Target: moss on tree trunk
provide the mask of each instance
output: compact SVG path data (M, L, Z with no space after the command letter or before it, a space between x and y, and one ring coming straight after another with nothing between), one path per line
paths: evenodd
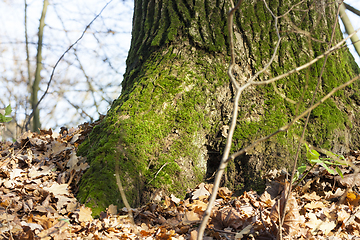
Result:
M78 196L84 202L97 214L111 203L123 207L114 176L115 162L119 165L121 178L128 200L132 206L138 205L152 197L170 192L183 197L187 188L196 185L214 172L220 159L231 114L233 92L226 73L229 62L226 19L229 1L202 0L188 1L145 1L135 0L131 48L127 60L127 68L120 97L114 101L102 124L95 127L88 140L79 147L79 154L86 156L91 166L82 179ZM247 89L240 101L240 111L232 151L236 151L257 138L267 135L290 121L294 116L307 108L322 65L321 60L309 68L270 85ZM279 29L284 39L274 62L267 72L259 77L259 81L281 74L323 53L328 47L332 26L336 18L336 6L323 7L309 1L297 6L310 11L293 11L279 20ZM262 1L244 1L240 11L236 13L235 27L236 47L238 68L236 73L239 82L245 82L248 77L261 69L270 58L277 40L274 25L274 20ZM360 99L357 85L338 93L312 113L307 138L308 142L339 152L355 146L358 136L359 123L355 121L359 106L354 99ZM304 122L300 122L289 131L273 138L230 164L223 183L238 191L251 188L261 189L261 173L274 168L289 167L293 158L296 141L295 134L299 135ZM342 49L329 57L322 80L319 98L336 86L348 80L358 73L358 69L347 49ZM269 6L276 16L284 14L295 1L282 2L271 0ZM335 40L339 41L343 37L337 26ZM311 35L294 33L294 26Z

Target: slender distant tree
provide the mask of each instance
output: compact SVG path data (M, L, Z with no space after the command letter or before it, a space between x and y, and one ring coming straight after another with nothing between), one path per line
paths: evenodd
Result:
M24 9L20 9L17 3L13 1L0 1L0 7L4 13L0 18L6 19L12 22L11 28L9 24L0 29L0 66L2 95L0 95L0 109L11 104L13 121L7 124L6 129L0 139L4 140L16 139L25 131L30 129L37 131L39 127L57 129L61 127L72 127L84 122L93 122L101 113L105 113L112 100L118 96L121 88L120 84L123 72L122 66L128 50L127 44L116 39L125 39L131 30L129 22L132 8L130 1L114 1L106 3L98 2L85 9L86 1L76 1L72 6L80 11L74 13L64 1L56 0L47 3L43 1L30 2L23 0ZM40 99L42 99L35 112L33 111ZM106 9L106 14L112 16L111 18L103 17ZM73 44L79 39L79 44ZM92 46L89 52L89 42ZM39 11L39 15L32 14ZM115 47L119 51L112 51ZM49 80L52 73L52 81ZM36 126L32 122L37 122Z
M41 17L39 23L38 40L37 49L36 62L35 77L33 82L32 80L31 97L30 101L31 103L32 109L34 113L33 120L32 129L34 132L39 131L40 127L41 127L40 120L39 112L39 108L37 108L38 98L38 93L40 89L39 84L40 86L41 76L40 74L43 67L42 64L42 55L43 39L45 23L45 19L47 11L47 8L49 4L48 0L44 0L43 3L43 7ZM25 2L25 7L27 7L26 4Z

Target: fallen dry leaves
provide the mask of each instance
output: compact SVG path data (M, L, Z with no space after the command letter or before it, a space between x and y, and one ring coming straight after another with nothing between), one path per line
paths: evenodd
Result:
M77 146L83 141L94 125L85 124L75 129L62 129L60 135L49 130L38 133L25 132L15 143L5 142L0 143L0 238L28 240L37 239L157 239L161 240L174 239L196 239L198 226L202 216L208 205L208 200L213 185L202 183L187 194L188 198L182 200L172 195L163 197L161 202L150 203L140 208L132 209L136 226L129 220L126 208L120 209L112 205L96 219L91 216L92 211L78 202L75 197L81 176L88 167L85 159L76 155ZM344 167L345 179L331 176L318 165L291 195L287 204L283 229L283 239L360 239L360 195L357 191L358 179L351 169ZM275 172L267 176L267 190L260 196L252 190L238 197L232 197L232 192L224 187L220 189L211 216L204 239L276 239L279 226L279 213L282 214L285 196L283 189L287 183L282 174ZM360 159L360 153L354 152L348 157L355 165ZM344 204L338 200L345 198Z

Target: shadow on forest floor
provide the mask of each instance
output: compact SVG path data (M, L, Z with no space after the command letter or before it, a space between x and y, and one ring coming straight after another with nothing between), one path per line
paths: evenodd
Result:
M76 156L76 148L85 138L93 126L89 124L84 124L75 129L62 129L61 134L55 134L51 130L38 133L25 132L15 143L0 142L0 234L3 239L160 239L196 239L198 225L207 206L208 198L212 190L212 184L202 183L188 193L186 199L179 199L172 195L166 196L159 202L154 202L133 210L135 227L130 222L126 207L120 210L112 204L97 219L93 219L91 209L80 204L75 197L81 176L88 166L84 158ZM357 191L360 179L349 167L341 168L345 178L331 176L320 164L312 170L292 194L289 201L284 226L284 239L359 239L360 232L360 195ZM277 171L272 171L267 176L267 189L260 197L255 191L244 192L240 197L232 197L233 193L224 187L219 190L217 198L204 239L276 239L278 216L277 208L283 204L284 196L282 189L286 184L285 175ZM347 159L356 164L360 158L360 152L351 152Z

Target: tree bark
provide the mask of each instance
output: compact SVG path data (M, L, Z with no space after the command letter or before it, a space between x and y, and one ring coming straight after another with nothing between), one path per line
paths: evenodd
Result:
M132 39L120 97L114 101L104 120L94 129L87 141L79 147L79 154L87 156L90 167L82 178L78 198L92 208L95 215L112 203L123 207L114 174L115 163L119 164L121 180L130 205L134 206L171 192L183 198L187 188L191 188L207 178L211 180L220 160L227 133L232 107L233 90L227 75L229 45L226 18L231 1L205 0L180 0L147 1L135 0ZM234 136L233 152L259 138L274 132L308 107L323 61L321 60L309 68L270 85L253 87L246 90L240 100L238 123ZM323 5L318 1L308 1L299 4L285 16L279 19L279 30L284 39L274 62L266 72L259 76L259 82L284 73L309 61L327 50L336 16L337 5ZM277 39L273 18L261 0L244 1L236 15L234 29L237 67L236 76L239 83L243 83L266 64L272 55ZM358 84L339 93L312 113L306 139L310 143L342 154L350 148L355 149L355 144L359 139L358 111L360 102ZM273 138L229 164L223 184L238 192L249 189L263 190L264 185L263 174L272 169L291 166L303 122L300 122L286 133ZM338 85L358 74L359 70L348 50L344 48L330 56L323 76L319 98ZM286 13L297 1L285 1L269 0L268 4L273 13L278 16ZM336 42L343 38L337 25L335 37Z
M31 94L31 98L30 100L33 112L34 112L33 118L32 131L37 132L39 132L39 130L41 126L40 121L39 110L39 106L37 106L38 100L38 92L40 88L39 87L41 79L42 61L42 53L43 37L43 33L45 25L45 18L47 10L47 7L49 3L48 0L43 0L43 5L42 14L39 22L38 43L36 59L36 63L35 78L32 84Z

